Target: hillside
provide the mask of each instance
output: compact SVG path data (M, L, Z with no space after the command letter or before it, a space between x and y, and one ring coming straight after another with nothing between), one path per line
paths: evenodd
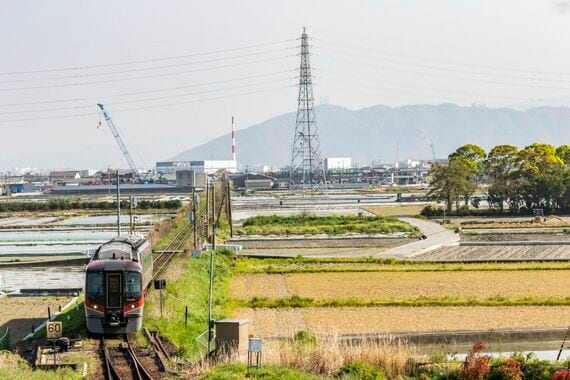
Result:
M512 144L522 146L537 141L558 145L570 142L570 110L566 108L534 108L522 111L508 108L464 107L451 104L434 105L410 105L398 107L390 107L379 105L353 111L340 106L324 105L316 107L317 120L323 157L352 157L354 162L362 165L374 160L395 161L398 144L400 160L422 158L431 159L431 150L419 130L434 142L437 158L445 157L460 145L467 143L475 143L487 149L498 144ZM286 113L256 125L237 131L239 165L254 165L263 164L281 166L287 165L290 158L290 149L294 131L295 113ZM177 160L219 158L229 158L231 139L229 134L176 155L173 159Z

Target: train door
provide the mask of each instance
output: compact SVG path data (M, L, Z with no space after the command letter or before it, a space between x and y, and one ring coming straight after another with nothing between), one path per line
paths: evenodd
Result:
M107 309L122 309L123 303L122 290L122 277L121 273L107 273Z

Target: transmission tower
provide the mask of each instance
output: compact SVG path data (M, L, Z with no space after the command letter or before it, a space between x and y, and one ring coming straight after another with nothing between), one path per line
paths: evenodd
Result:
M312 188L326 185L325 175L320 154L318 133L314 108L314 101L308 37L304 27L301 39L301 58L299 72L299 85L298 104L294 139L292 149L290 172L290 183L292 187Z

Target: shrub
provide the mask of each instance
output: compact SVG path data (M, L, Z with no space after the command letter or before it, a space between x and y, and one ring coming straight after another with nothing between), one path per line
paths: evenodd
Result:
M346 363L342 365L335 377L341 379L381 380L385 380L386 376L381 369L374 368L364 363L360 362L356 362L352 363Z
M570 369L563 369L556 372L552 375L552 380L570 380Z
M430 205L426 205L420 212L420 215L426 217L443 216L443 209L434 207Z
M521 363L517 360L513 358L507 358L504 362L500 364L498 371L500 375L502 380L520 380L524 377L521 368Z
M467 380L482 380L486 378L490 371L490 366L489 364L490 360L489 356L481 355L481 352L485 350L486 348L485 344L479 341L477 341L469 351L465 361L462 366L460 372L460 379Z

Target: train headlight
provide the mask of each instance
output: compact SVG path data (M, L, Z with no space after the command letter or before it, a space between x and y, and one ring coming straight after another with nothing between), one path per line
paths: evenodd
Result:
M135 308L135 304L131 304L131 309L134 309Z
M93 306L93 309L97 309L98 307L95 303Z

